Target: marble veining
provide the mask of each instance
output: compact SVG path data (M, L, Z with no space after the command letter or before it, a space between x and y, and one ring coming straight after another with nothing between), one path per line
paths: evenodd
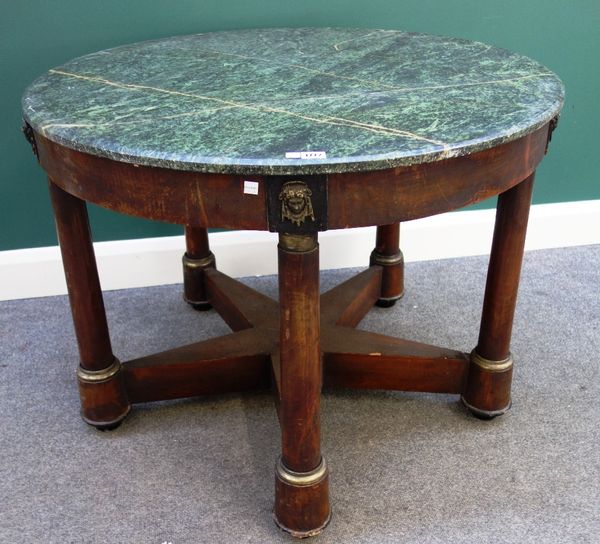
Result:
M28 88L23 97L23 116L35 131L60 144L92 154L138 164L204 172L251 174L305 174L371 170L434 161L479 151L533 132L558 114L564 101L564 88L559 78L545 67L527 57L477 42L391 30L319 28L311 29L259 29L190 35L128 45L80 57L47 72ZM327 157L315 159L286 158L286 152L323 151Z

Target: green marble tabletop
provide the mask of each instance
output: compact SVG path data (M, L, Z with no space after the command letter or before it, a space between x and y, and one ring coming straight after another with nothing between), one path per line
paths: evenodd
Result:
M22 101L24 118L34 130L67 147L125 162L193 171L247 174L305 174L371 170L433 161L472 153L518 138L548 123L562 108L564 92L560 79L545 67L527 57L478 42L392 30L315 28L311 29L258 29L190 35L128 45L80 57L45 73L26 90Z

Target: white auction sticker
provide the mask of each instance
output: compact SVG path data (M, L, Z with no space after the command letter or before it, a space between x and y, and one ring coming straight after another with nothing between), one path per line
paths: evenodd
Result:
M255 181L244 180L244 191L243 189L244 194L258 195L259 186L259 182Z
M286 152L285 158L290 159L326 159L326 152L322 151L304 151L302 152Z

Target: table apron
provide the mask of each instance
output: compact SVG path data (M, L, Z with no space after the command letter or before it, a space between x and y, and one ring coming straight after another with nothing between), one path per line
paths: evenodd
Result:
M75 196L121 213L173 223L201 227L256 230L269 230L267 199L270 177L190 172L137 165L92 155L67 148L36 134L35 140L40 162L53 183ZM545 125L536 131L511 142L465 156L428 163L364 172L333 173L326 176L327 194L327 210L326 227L314 227L319 230L390 224L446 212L480 201L508 190L532 174L544 155L548 138L549 125ZM252 192L246 191L247 181L257 181ZM290 180L303 180L303 175L291 176Z
M533 133L514 141L469 155L435 162L387 170L360 173L330 174L328 178L329 216L329 228L339 228L389 224L416 219L450 211L481 201L504 192L524 180L533 173L544 156L548 137L548 124Z

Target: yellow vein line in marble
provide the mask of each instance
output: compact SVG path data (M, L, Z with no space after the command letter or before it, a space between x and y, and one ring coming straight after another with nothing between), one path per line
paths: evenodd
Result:
M333 116L327 116L317 117L304 115L279 108L275 108L265 105L255 105L202 95L137 84L131 84L113 81L97 76L88 76L55 69L50 69L49 73L112 86L120 88L135 90L148 90L167 94L187 97L201 100L218 102L226 105L255 111L277 113L307 120L318 123L356 128L382 134L406 137L430 143L446 148L446 143L424 137L411 132L378 125L360 122Z
M223 99L185 92L166 89L147 85L133 84L109 80L99 76L88 76L56 69L52 69L48 72L52 74L60 75L97 83L99 83L120 88L136 90L149 90L167 94L195 98L203 100L211 100L233 106L242 106L243 104Z
M385 126L366 123L363 123L334 116L325 116L324 119L326 119L328 123L343 126L349 126L369 130L373 132L397 136L401 136L427 142L442 147L447 148L446 144L438 140L430 139L408 131L386 127Z
M152 117L139 118L122 122L121 119L129 117L137 112L119 117L118 119L100 123L50 123L41 127L42 132L52 128L91 128L121 125L132 125L147 122L154 122L158 120L166 120L187 117L197 116L214 113L222 110L233 109L241 106L224 106L216 108L206 109L198 111ZM157 108L144 108L143 111L149 111Z

